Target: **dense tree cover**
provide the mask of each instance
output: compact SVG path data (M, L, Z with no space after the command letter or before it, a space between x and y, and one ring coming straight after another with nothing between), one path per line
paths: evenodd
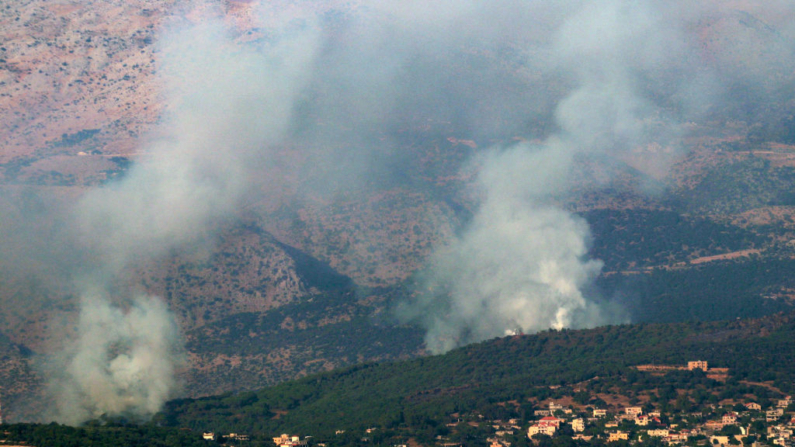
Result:
M0 438L5 443L24 443L28 445L54 447L78 447L85 446L100 447L104 446L113 447L123 446L132 447L140 446L153 447L185 447L198 446L207 447L207 442L203 440L200 433L171 428L158 427L151 425L133 425L109 423L101 424L92 424L82 427L71 427L54 423L46 425L38 424L19 424L3 425L0 434Z
M739 213L755 208L773 205L790 205L794 204L792 192L795 185L795 167L773 167L768 160L751 156L747 158L716 165L708 170L693 189L679 191L670 199L674 206L692 213L727 214Z
M707 389L713 386L709 379L694 373L672 374L666 384L648 382L656 379L636 371L630 366L648 363L682 364L692 359L706 359L714 366L731 368L734 385L740 386L738 380L770 381L786 392L795 391L795 356L781 354L795 352L795 314L758 320L705 323L649 324L610 326L588 330L547 331L539 334L498 339L455 350L447 354L394 363L360 365L329 373L320 374L257 391L209 398L173 401L155 418L156 423L199 430L313 434L321 439L332 438L338 429L362 429L371 426L391 431L408 426L415 432L435 436L445 429L443 422L453 414L480 411L493 418L523 417L533 408L524 405L529 398L544 399L557 393L549 385L562 386L591 381L609 388L620 382L640 389L652 385L661 388L658 400L685 407L700 399L715 399L697 393L676 403L672 391L684 383ZM728 393L738 393L744 390L728 388ZM509 400L517 405L504 406Z
M674 211L637 209L633 210L620 210L600 209L587 212L582 215L588 222L594 237L590 256L605 261L605 271L624 270L646 266L659 266L684 261L697 256L706 256L757 247L766 242L765 237L746 229L722 224L696 216L684 215Z
M299 302L287 304L265 313L250 312L233 314L189 332L187 347L189 351L211 356L221 355L243 357L247 363L241 367L221 369L205 379L221 386L235 382L238 390L242 387L255 388L292 378L300 374L323 371L331 364L344 366L370 359L394 359L415 356L422 343L422 331L417 327L399 324L385 312L378 314L373 307L356 304L360 297L369 296L367 291L348 288L327 291ZM268 356L284 357L286 362L274 365ZM389 295L391 291L375 291L380 296Z
M760 260L756 259L744 262L730 261L709 263L678 270L656 269L648 273L633 275L614 275L599 278L597 282L603 294L616 300L630 313L633 321L672 322L694 320L711 320L758 317L792 309L793 303L788 300L771 298L782 289L795 287L795 279L791 274L795 269L795 259L776 259ZM770 299L762 298L771 295Z
M795 116L790 108L783 116L776 119L766 120L750 129L747 136L749 142L756 143L770 141L780 142L786 144L795 144Z
M637 322L669 322L758 317L792 309L794 304L789 300L773 298L784 289L795 288L795 281L791 274L795 266L795 261L788 255L775 259L754 257L692 265L687 263L690 259L752 248L769 247L771 234L764 236L755 231L718 223L701 217L672 211L635 209L631 210L593 210L583 214L591 226L593 234L593 244L589 255L605 262L603 271L609 273L597 279L597 290L590 292L618 304L627 312L630 319Z
M209 324L191 333L188 348L194 352L208 351L236 355L247 355L263 353L263 339L270 345L282 345L311 346L317 352L326 352L331 355L338 352L343 355L364 355L368 357L390 353L400 354L409 346L418 346L421 342L421 333L416 328L396 326L392 319L382 320L371 315L372 308L356 305L356 294L361 292L349 290L325 292L322 298L317 297L301 302L288 304L266 313L238 313ZM415 343L394 344L389 342L393 336L406 341L413 339ZM342 321L329 325L327 321L336 318ZM287 321L292 327L286 327Z

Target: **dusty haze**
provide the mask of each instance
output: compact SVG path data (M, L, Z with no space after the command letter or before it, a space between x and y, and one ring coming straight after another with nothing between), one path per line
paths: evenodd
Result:
M166 107L156 136L148 136L136 162L123 179L87 191L65 210L43 206L0 218L1 230L10 237L0 243L0 260L15 259L16 275L40 269L63 279L80 299L80 315L75 339L49 361L51 388L59 405L54 419L74 424L103 414L149 416L180 391L175 376L184 354L174 318L159 297L146 296L135 287L120 287L130 268L177 253L211 252L221 227L240 218L242 208L270 192L262 187L281 178L260 178L266 170L302 180L301 193L334 201L338 195L364 195L373 185L402 181L408 165L398 137L401 131L427 121L441 122L464 137L485 141L462 166L462 176L472 175L473 215L436 247L420 270L417 291L397 309L401 318L424 325L428 350L438 352L504 334L625 321L626 315L606 298L589 295L590 286L601 270L601 261L589 258L589 224L561 205L576 180L573 167L577 160L594 156L620 159L656 144L662 149L643 155L661 173L676 159L687 121L733 109L737 93L756 106L772 99L791 70L794 26L779 26L773 46L742 36L725 36L729 43L712 49L699 39L698 26L742 14L716 3L651 0L554 1L436 1L363 1L337 18L316 14L307 4L251 3L258 36L250 39L219 19L222 3L209 2L201 19L173 20L158 30L157 73ZM748 10L792 18L795 8L786 2L760 2ZM299 168L274 165L277 152L289 144L304 161ZM58 219L63 228L33 225L37 219ZM45 247L34 242L44 238L52 242Z

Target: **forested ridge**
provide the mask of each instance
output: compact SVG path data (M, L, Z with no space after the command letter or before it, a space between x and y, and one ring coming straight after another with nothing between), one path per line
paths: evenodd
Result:
M553 330L496 339L457 349L446 354L397 362L364 364L311 376L255 391L193 399L173 400L149 422L142 424L127 418L100 419L77 428L56 425L20 424L4 426L5 441L49 446L120 445L186 446L203 444L202 433L230 434L243 433L250 437L247 441L219 438L228 444L271 445L271 437L285 432L313 436L313 442L331 445L359 445L368 428L376 428L366 439L374 445L391 445L411 439L432 444L438 435L476 446L483 440L490 420L529 420L542 403L554 399L573 399L576 405L605 408L607 396L624 399L629 404L645 404L667 412L692 411L704 405L743 396L768 404L782 394L795 391L795 312L762 318L714 322L648 323L608 326L585 330ZM728 378L717 381L700 371L671 371L661 376L640 372L633 367L646 364L681 365L696 359L708 360L710 367L728 368ZM448 425L463 418L475 418L475 422L449 429ZM528 442L520 431L514 441L523 446Z
M644 324L609 326L586 330L547 331L536 334L496 339L452 351L446 354L400 362L364 364L312 376L256 391L205 398L172 401L154 420L159 424L188 428L271 433L296 432L327 436L342 428L397 427L428 421L442 422L451 414L487 408L497 402L524 402L540 393L548 393L551 386L567 386L598 378L624 378L638 374L630 367L646 363L682 364L695 359L707 359L712 366L729 368L734 381L768 382L782 390L795 392L795 356L789 355L795 351L795 314L781 314L763 319L665 324Z

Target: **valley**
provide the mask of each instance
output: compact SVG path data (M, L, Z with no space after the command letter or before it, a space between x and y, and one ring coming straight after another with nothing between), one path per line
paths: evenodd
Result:
M394 432L373 437L384 443L425 445L440 435L451 443L491 437L482 420L520 419L522 431L532 419L528 409L573 399L584 390L618 410L626 403L669 405L655 390L685 381L709 404L734 405L746 400L711 399L750 380L792 394L785 362L771 352L791 348L784 336L795 301L795 140L793 134L792 32L787 15L757 2L704 1L711 13L686 17L686 38L672 68L657 71L667 52L652 57L617 38L604 60L580 53L582 45L561 44L564 14L526 28L489 9L518 33L515 43L479 20L444 23L440 32L424 21L423 10L381 9L359 2L271 2L216 0L111 1L27 0L0 4L0 231L0 398L6 422L49 422L53 370L63 370L60 357L80 336L86 277L98 276L110 303L128 316L138 295L159 297L175 325L175 386L156 421L166 427L258 434L264 444L281 432L313 434L331 442L338 427L363 438L369 423ZM480 344L437 358L428 344L428 321L444 319L458 281L437 286L441 253L476 233L473 223L497 223L488 235L528 223L497 225L499 214L487 206L493 198L512 200L513 217L554 209L575 223L584 252L539 263L546 266L593 261L600 267L574 288L605 317L590 332L550 331L486 341L496 359ZM700 357L733 373L725 384L691 374L646 378L627 369L644 362L685 362ZM501 257L522 241L549 236L516 231L517 239L488 251L461 251L469 259L499 259L510 270L526 258ZM752 353L758 341L772 372L764 374L734 352ZM566 121L571 98L587 95L594 112ZM638 350L624 353L602 344L590 352L570 339L586 345L593 339L615 339ZM85 197L122 190L95 217ZM131 341L112 342L105 355L110 363ZM606 76L609 93L579 90ZM500 319L484 304L471 320ZM629 66L614 71L603 69L609 57ZM473 329L448 336L457 348ZM602 107L602 97L632 100ZM511 164L500 157L527 150ZM158 203L160 212L144 213L146 203ZM762 400L760 388L749 386L747 394ZM344 388L349 383L363 384L360 392ZM572 407L585 414L589 401ZM529 441L515 432L516 446Z

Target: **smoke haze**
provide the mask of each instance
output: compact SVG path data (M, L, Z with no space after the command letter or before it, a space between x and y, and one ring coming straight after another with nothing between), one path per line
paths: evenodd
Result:
M311 6L281 9L273 4L260 4L259 17L269 17L265 37L244 42L221 22L173 26L162 33L157 57L168 111L161 126L167 136L151 143L122 180L85 193L70 210L44 211L65 221L65 230L31 228L21 223L41 218L35 211L13 218L0 215L0 228L13 237L0 243L1 262L43 234L57 243L31 250L43 255L17 265L22 269L45 268L72 282L81 307L76 338L52 361L52 390L59 402L57 420L74 423L105 414L151 415L179 389L175 374L183 357L179 332L165 304L158 298L117 287L129 269L143 262L212 245L219 227L239 217L240 206L262 194L260 174L273 163L280 144L296 144L312 172L283 172L305 180L305 192L333 197L338 190L366 193L363 186L383 182L408 163L394 134L399 130L430 119L446 123L459 135L495 144L479 151L461 169L476 173L473 189L478 201L474 214L453 238L441 242L427 261L416 297L405 301L398 312L407 320L418 321L427 329L426 344L432 353L511 332L587 326L626 320L623 313L586 292L601 270L601 261L589 258L589 224L562 206L560 198L572 190L576 160L591 156L622 157L655 142L664 150L643 155L662 172L675 159L686 121L733 107L731 92L746 88L756 104L769 98L781 86L776 80L791 67L791 45L767 46L758 59L769 64L741 63L755 51L754 42L734 39L725 52L705 48L696 33L698 24L715 19L712 7L685 1L622 0L534 2L509 0L488 2L447 0L439 2L389 1L366 3L340 19L328 20L311 12ZM789 1L772 4L782 16L795 12Z
M721 100L720 93L737 81L752 82L761 78L754 72L719 73L720 65L706 62L699 40L692 32L694 22L707 18L708 8L675 2L652 2L601 1L597 2L556 2L563 12L549 39L531 53L550 57L539 65L541 70L553 70L569 81L567 92L556 99L553 115L556 131L539 144L522 143L512 147L491 149L479 164L476 187L482 199L475 215L460 234L434 254L423 277L423 290L399 312L408 318L420 320L427 328L426 344L431 352L439 353L475 341L518 332L533 332L549 328L584 327L626 320L623 311L584 292L600 272L601 262L587 258L590 235L586 222L557 205L557 199L570 189L574 173L573 164L576 159L596 155L619 157L655 142L666 150L646 155L659 173L675 160L684 121L697 118Z
M81 307L76 338L55 361L55 378L50 385L58 400L57 420L73 424L103 415L147 416L155 413L176 390L175 370L180 366L182 351L177 326L165 304L158 298L117 291L112 284L124 275L124 270L143 262L211 243L214 231L222 222L231 219L250 185L251 166L268 162L268 148L281 141L289 124L296 95L303 86L314 46L312 31L303 26L300 31L284 30L277 39L260 47L237 48L220 25L210 24L176 31L163 50L163 68L174 110L166 125L171 135L145 149L145 155L120 182L88 192L79 201L74 212L76 236L91 257L75 280Z

